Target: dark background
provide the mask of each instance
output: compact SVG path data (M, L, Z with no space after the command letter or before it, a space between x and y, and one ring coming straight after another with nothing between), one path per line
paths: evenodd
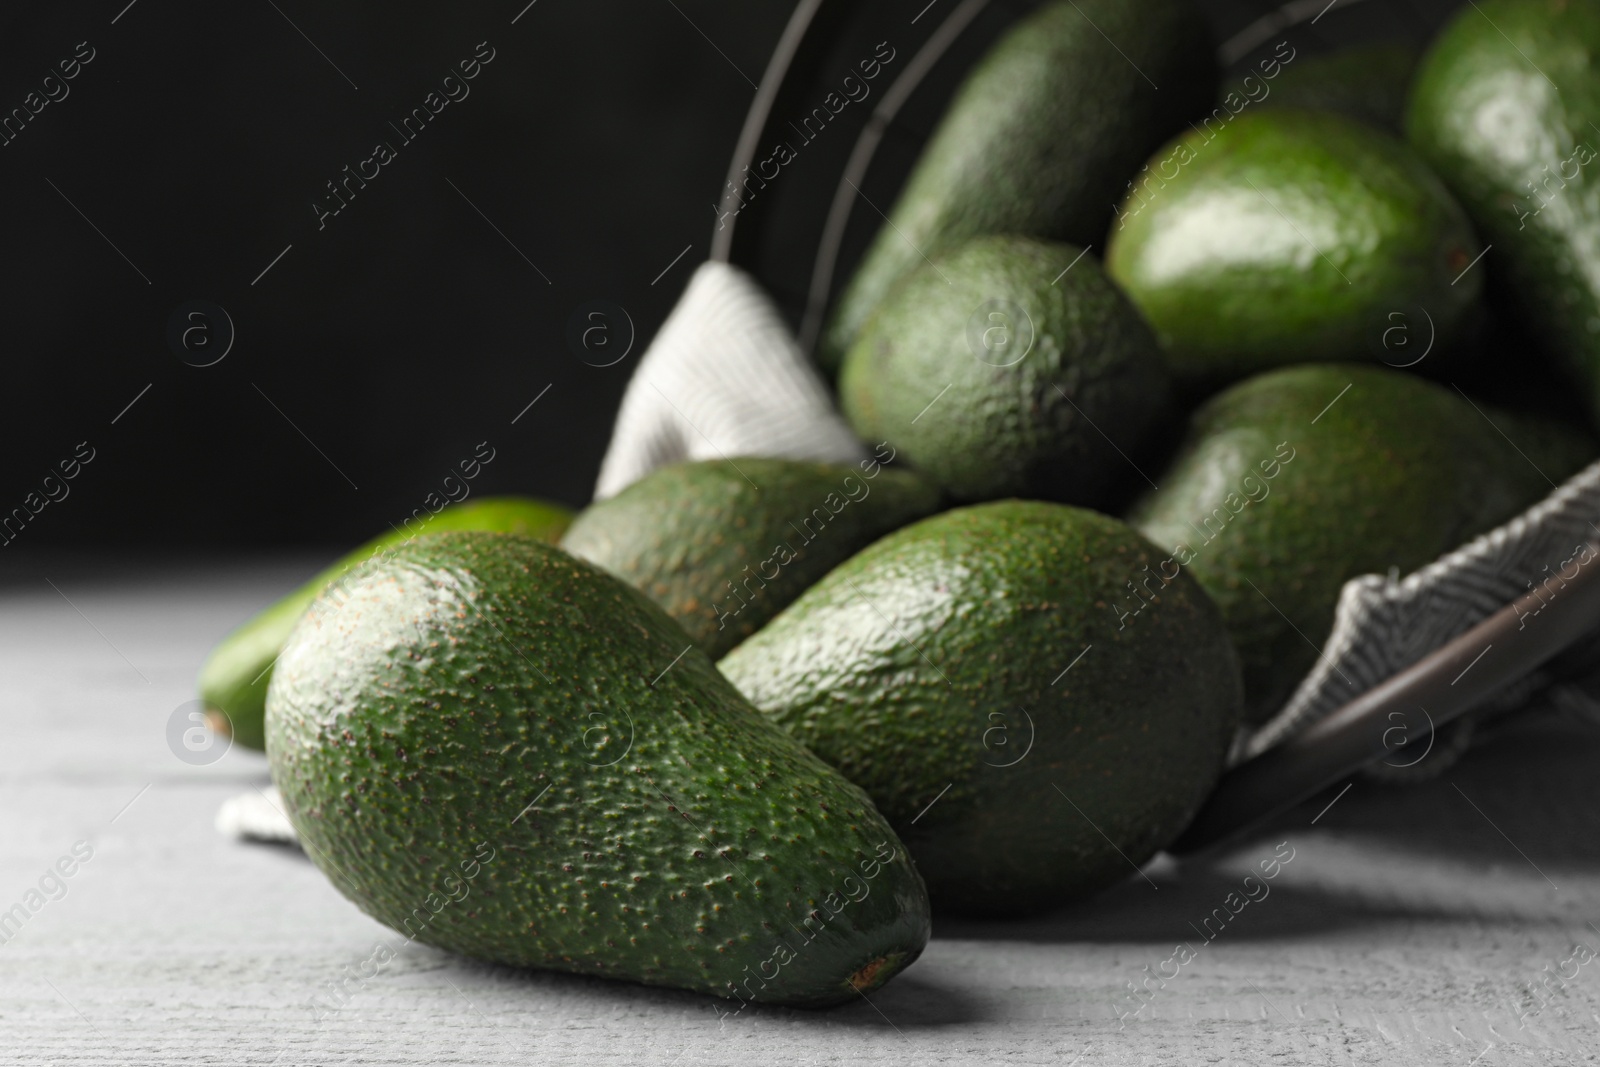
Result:
M85 40L96 56L0 155L0 335L5 387L0 425L0 515L11 511L85 441L95 457L4 551L347 546L407 517L483 441L495 450L473 493L531 493L578 506L587 501L627 376L710 245L718 197L740 124L793 4L776 0L519 0L478 3L142 0L32 7L0 18L0 115L11 110ZM778 289L810 270L805 204L825 205L856 131L829 129L774 185L760 258ZM905 111L864 191L885 209L960 70L1028 3L998 0ZM1451 0L1349 4L1294 40L1313 50L1384 32L1423 42ZM950 0L913 26L928 0L881 0L863 7L824 82L889 38L899 51L896 74ZM624 308L636 335L629 357L605 369L587 364L567 341L574 311L596 299ZM191 367L168 344L168 318L191 299L224 307L237 335L224 360ZM390 129L485 41L494 61L407 146ZM321 230L311 204L385 139L398 156ZM1213 0L1204 4L1224 38L1276 4ZM845 262L860 252L878 217L856 210ZM856 129L875 101L845 114Z

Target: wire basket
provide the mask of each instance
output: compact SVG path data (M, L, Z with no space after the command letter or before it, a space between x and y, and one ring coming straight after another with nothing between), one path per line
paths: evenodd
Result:
M1395 715L1426 716L1426 752L1460 750L1470 739L1471 713L1491 705L1518 706L1556 677L1585 678L1596 663L1594 633L1600 618L1600 568L1580 568L1557 602L1522 594L1528 578L1574 542L1600 553L1600 464L1594 465L1518 519L1471 542L1411 576L1369 576L1348 582L1324 656L1279 718L1256 736L1173 851L1189 852L1212 846L1367 766L1387 759L1405 745L1423 746L1417 730L1396 730ZM877 228L965 72L1008 27L1040 5L1038 0L931 0L905 5L860 5L841 0L801 0L770 61L739 138L717 213L711 258L741 268L760 282L809 354L815 349L827 309ZM1286 42L1297 54L1321 54L1350 44L1395 40L1421 50L1460 5L1450 0L1295 0L1283 6L1204 3L1216 31L1220 66L1237 72ZM1331 671L1359 676L1338 701L1318 679ZM1580 685L1560 694L1581 704L1588 690ZM823 110L816 106L830 93L845 106ZM1542 624L1530 630L1524 623L1537 611Z

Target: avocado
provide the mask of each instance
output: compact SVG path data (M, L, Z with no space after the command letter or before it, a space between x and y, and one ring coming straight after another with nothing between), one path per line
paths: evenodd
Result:
M1600 70L1600 6L1564 0L1481 0L1462 11L1442 32L1423 60L1413 88L1407 119L1409 140L1455 192L1492 248L1478 270L1487 269L1493 295L1504 295L1527 331L1555 355L1564 372L1580 387L1592 417L1600 416L1600 241L1600 180L1594 164L1600 149Z
M1410 83L1420 58L1420 51L1410 44L1388 40L1345 47L1320 56L1307 56L1282 65L1279 77L1269 82L1254 72L1232 81L1235 91L1245 99L1255 99L1250 90L1254 89L1261 107L1336 112L1398 136L1402 134Z
M1162 553L1116 518L1058 504L1010 500L954 509L891 534L839 567L718 664L722 672L766 714L865 790L910 847L937 910L969 915L1012 916L1058 907L1123 879L1182 830L1219 774L1240 716L1241 685L1237 660L1216 607L1191 578L1176 572L1136 619L1117 609L1135 583L1150 582Z
M1253 377L1217 395L1194 413L1178 456L1134 509L1129 521L1164 550L1162 573L1180 567L1198 581L1218 604L1242 659L1248 716L1254 724L1270 719L1316 661L1330 631L1342 583L1363 573L1410 573L1532 505L1595 453L1582 435L1511 419L1444 387L1392 369L1349 364L1292 366Z
M839 381L842 409L858 433L871 440L886 439L909 463L963 503L1018 495L1093 506L1119 483L1137 477L1128 458L1165 410L1170 383L1155 337L1085 248L1026 237L992 235L957 245L906 277L850 350Z
M210 726L247 748L264 748L263 716L273 665L297 620L325 588L418 535L451 530L484 530L522 533L549 541L557 540L571 519L571 512L558 505L526 498L504 497L447 505L418 522L413 520L360 546L229 634L212 650L199 673L198 688Z
M1188 387L1222 384L1271 367L1298 362L1390 359L1379 345L1397 314L1418 324L1428 321L1442 353L1457 338L1463 318L1479 298L1483 274L1467 270L1481 249L1463 210L1425 164L1399 139L1339 115L1283 108L1245 112L1224 125L1198 127L1159 151L1122 207L1108 246L1107 268L1156 330L1175 376Z
M1086 246L1100 244L1128 177L1150 151L1203 111L1215 93L1217 77L1208 22L1190 0L1059 0L1045 4L1011 28L966 77L847 288L841 294L820 343L819 363L834 372L869 317L901 277L949 244L982 235L1010 233L1062 239Z
M494 962L676 987L749 1001L813 1007L853 1000L881 985L918 957L929 936L928 898L903 845L863 793L758 714L656 605L628 585L544 542L508 534L456 532L410 541L346 582L345 596L302 618L283 653L268 696L267 749L274 781L307 852L339 890L375 919L431 945Z
M560 543L570 554L601 566L647 594L687 631L694 643L714 659L726 653L839 563L884 534L935 511L940 503L939 489L913 474L884 468L879 460L893 458L880 449L876 458L861 461L859 468L779 459L753 458L683 463L661 468L580 514Z

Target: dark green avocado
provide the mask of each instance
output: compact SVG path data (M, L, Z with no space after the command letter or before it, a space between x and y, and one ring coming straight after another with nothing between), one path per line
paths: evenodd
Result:
M518 533L553 542L562 534L573 516L566 508L543 501L505 496L447 505L414 525L409 519L405 525L361 545L235 630L214 648L201 669L197 685L211 726L247 748L264 748L264 709L274 663L297 620L325 589L412 538L452 530L479 530Z
M665 614L639 591L551 546L515 535L453 532L409 542L347 583L343 600L302 618L277 665L268 699L267 748L274 781L308 854L336 887L374 918L423 942L489 961L683 988L747 1002L818 1006L858 1000L915 960L930 936L926 891L903 845L865 795L753 709Z
M779 459L743 458L676 464L656 470L609 499L595 503L579 515L560 543L569 553L605 568L646 593L687 631L698 647L714 658L724 655L840 562L884 534L935 511L941 502L938 488L911 473L884 468L878 458L861 461L859 468ZM887 460L893 454L882 448L877 455Z
M1407 123L1410 141L1453 190L1492 247L1479 270L1487 269L1496 295L1505 293L1523 328L1554 353L1568 377L1580 386L1592 416L1600 416L1600 208L1600 129L1600 5L1574 0L1481 0L1463 8L1425 56L1413 89Z
M1478 298L1483 275L1467 270L1481 249L1466 215L1444 186L1401 140L1338 114L1284 109L1246 111L1224 126L1193 129L1160 151L1120 208L1107 251L1107 268L1159 335L1174 375L1185 385L1215 385L1283 364L1332 360L1395 361L1381 345L1395 322L1409 322L1419 335L1425 326L1442 354L1456 338L1463 319Z
M826 370L835 371L866 322L901 277L949 244L988 234L1025 234L1099 247L1129 176L1151 151L1207 108L1218 84L1208 22L1189 0L1059 0L1045 4L1011 28L967 76L852 280L839 299L821 343L818 358Z
M1340 590L1346 580L1368 573L1410 573L1532 505L1595 453L1593 442L1573 431L1505 416L1452 391L1400 371L1351 364L1289 367L1250 378L1213 398L1193 415L1181 453L1131 514L1132 524L1163 549L1169 563L1192 575L1217 603L1242 660L1249 718L1259 724L1272 716L1315 663L1332 626Z
M1002 501L945 512L890 535L840 566L718 665L724 674L773 720L867 791L909 846L937 909L976 915L1017 915L1065 905L1126 877L1182 830L1216 779L1240 718L1239 665L1216 607L1194 581L1174 568L1160 572L1161 553L1125 524L1095 512L1041 502Z
M887 440L909 463L960 502L1018 496L1098 506L1117 485L1138 476L1129 459L1157 423L1169 399L1169 380L1157 342L1139 314L1107 277L1095 258L1076 246L1024 237L994 235L957 245L906 277L851 350L839 380L842 409L859 434L870 440Z

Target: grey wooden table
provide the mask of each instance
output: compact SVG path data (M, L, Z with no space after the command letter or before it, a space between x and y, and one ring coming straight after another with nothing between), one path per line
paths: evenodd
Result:
M1161 860L1095 901L1049 918L1014 924L939 923L926 956L869 1002L819 1014L766 1008L719 1020L718 1004L703 997L485 965L412 944L381 969L368 964L378 946L403 942L344 900L297 850L231 841L212 827L223 800L269 781L263 757L236 749L209 766L190 766L172 754L166 732L209 646L230 627L298 581L315 562L154 564L119 572L56 563L16 567L0 590L0 812L0 1062L335 1064L358 1063L893 1064L1426 1064L1589 1063L1600 1051L1600 734L1553 716L1535 717L1497 737L1437 783L1400 791L1359 781L1326 810L1332 791L1224 857L1182 864ZM1273 855L1293 855L1270 880L1243 878Z

